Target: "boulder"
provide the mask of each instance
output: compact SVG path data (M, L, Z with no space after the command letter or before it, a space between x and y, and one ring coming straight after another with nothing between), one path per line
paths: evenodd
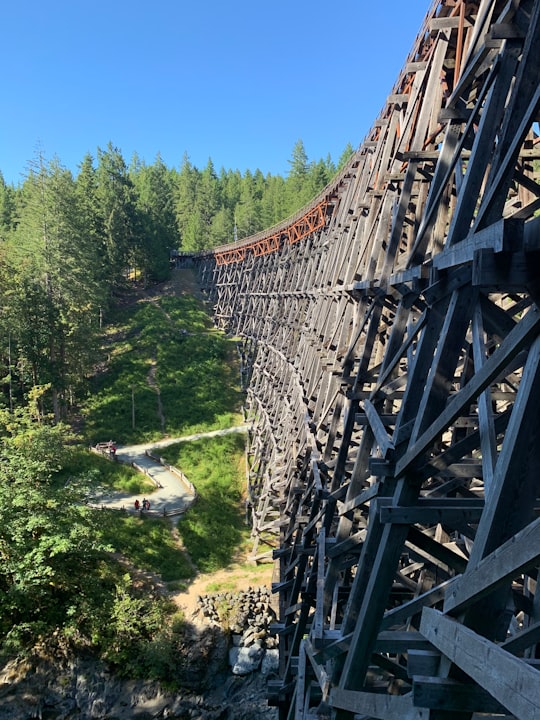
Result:
M264 651L260 646L254 645L247 647L232 647L229 651L229 663L232 669L233 675L246 675L257 670L260 666Z
M270 650L266 650L264 657L263 657L260 670L262 675L266 676L271 673L277 673L279 669L279 651L276 649L272 649Z

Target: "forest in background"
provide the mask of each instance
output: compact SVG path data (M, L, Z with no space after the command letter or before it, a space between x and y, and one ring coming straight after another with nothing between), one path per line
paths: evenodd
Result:
M87 389L87 380L96 364L101 333L108 311L133 280L144 285L165 280L169 275L171 250L199 251L247 237L290 216L320 192L349 158L353 147L346 146L336 166L332 159L309 161L301 139L294 146L287 176L263 175L261 171L215 170L211 158L203 170L194 167L186 154L179 169L167 167L159 156L149 165L134 156L128 165L119 149L110 143L105 150L99 149L95 160L90 154L83 159L75 176L56 159L48 161L40 153L30 164L25 180L17 187L7 184L0 173L0 387L4 406L12 410L26 399L32 388L40 388L40 411L52 414L54 422L64 421Z

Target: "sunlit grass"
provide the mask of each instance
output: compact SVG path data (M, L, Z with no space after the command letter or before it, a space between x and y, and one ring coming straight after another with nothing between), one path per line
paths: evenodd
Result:
M83 408L86 437L91 444L113 435L118 443L125 444L156 440L165 433L172 437L229 427L240 422L240 407L242 398L239 388L236 349L234 343L212 327L204 306L192 296L173 297L165 296L155 303L141 302L123 310L117 325L112 321L116 331L114 347L107 348L107 370L96 376L92 391ZM158 388L165 425L163 430L158 403ZM154 363L156 371L153 388L149 374Z
M151 494L155 489L154 483L146 476L127 465L113 462L82 447L72 447L69 451L68 459L61 472L61 476L84 478L94 490L109 490L134 494Z
M93 390L83 409L86 439L89 444L112 439L119 445L158 440L165 434L174 437L228 428L242 423L236 344L216 330L203 304L191 295L179 297L165 296L154 302L142 301L121 310L111 318L107 333L111 340L105 347L106 369L95 377ZM197 501L177 524L186 552L200 571L209 572L229 565L240 550L246 549L250 531L245 522L243 495L245 477L243 436L236 434L165 448L162 453L167 461L183 470L198 491ZM173 537L170 522L113 513L102 529L107 541L136 566L157 572L165 582L181 584L193 575L192 565ZM146 478L120 465L95 457L105 465L91 471L98 476L97 484L135 494L149 493L150 489L135 482L147 482ZM164 429L158 410L158 391L165 422Z
M156 573L165 582L186 580L192 577L194 572L187 556L172 535L170 522L166 520L135 516L115 511L106 511L97 511L103 514L102 533L102 539L118 553L126 557L138 568Z
M197 491L197 500L178 524L178 531L190 556L200 571L209 572L228 566L241 549L245 548L249 538L249 529L245 522L243 502L243 490L245 477L244 458L244 435L234 434L202 439L195 442L177 444L163 449L163 454L166 460L182 470L194 485Z

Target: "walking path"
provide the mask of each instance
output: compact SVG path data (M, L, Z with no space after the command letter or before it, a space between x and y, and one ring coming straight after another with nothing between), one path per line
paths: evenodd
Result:
M248 431L246 425L175 438L168 438L157 442L126 446L117 446L116 454L118 461L133 466L150 477L157 486L157 490L148 495L151 506L150 515L178 515L184 512L195 499L196 495L189 481L159 462L154 458L159 456L159 449L169 445L184 442L189 442L203 438ZM120 492L102 494L96 501L97 506L115 509L123 509L135 512L135 499L142 503L143 497ZM147 452L151 453L154 457L148 457Z

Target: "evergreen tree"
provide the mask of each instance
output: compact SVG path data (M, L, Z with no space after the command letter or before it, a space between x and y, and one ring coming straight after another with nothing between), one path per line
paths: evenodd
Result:
M170 251L178 247L178 234L174 209L175 202L174 197L175 186L173 177L158 154L155 163L149 166L142 164L132 176L137 190L137 198L139 213L141 218L143 234L141 258L145 275L151 280L160 281L168 277L170 270Z
M286 218L287 216L286 187L284 177L279 176L269 176L266 178L265 191L261 201L261 221L263 228L268 228Z
M256 180L250 171L246 171L243 178L241 194L240 200L235 209L235 219L239 239L250 236L261 229L261 209L258 197L258 190Z
M80 251L85 253L84 260L88 282L94 289L93 296L98 306L103 310L107 306L112 288L109 284L110 271L108 265L108 256L105 229L105 223L100 200L97 174L92 156L87 154L79 167L79 172L75 184L75 192L77 207L77 220Z
M292 157L289 161L290 167L286 182L287 210L288 215L292 214L310 200L310 189L307 185L309 169L308 157L302 140L298 140L293 149L292 153Z
M349 141L344 149L339 159L337 169L340 170L345 166L350 159L352 154L354 153L354 149Z
M197 208L188 216L187 224L183 234L182 249L187 252L198 252L209 247L208 243L209 237L208 228Z
M137 195L125 162L119 149L114 147L109 143L106 152L98 148L98 166L97 171L99 200L104 221L105 245L110 283L117 285L122 284L127 267L136 268L141 257L142 237L140 218L137 209Z
M86 601L99 577L96 571L104 550L99 541L99 518L85 504L85 488L73 477L68 484L55 479L55 473L61 466L65 457L66 429L61 426L53 427L43 421L39 409L39 390L31 395L29 407L11 412L0 409L0 545L2 549L2 562L0 566L0 632L3 640L7 637L16 648L16 639L37 637L45 631L60 628L76 612L82 621L88 609Z
M325 161L320 160L317 162L311 163L305 183L303 194L308 196L311 199L315 197L324 189L331 179L331 169Z
M240 200L241 196L242 180L242 176L239 170L231 171L232 170L226 171L222 169L220 172L219 179L221 190L222 207L234 212L234 209Z
M10 289L5 310L8 320L13 349L16 353L20 382L24 385L49 385L49 394L56 422L64 417L69 400L78 384L88 371L94 356L93 340L96 336L100 293L92 272L94 249L80 232L80 220L73 176L56 161L47 164L41 155L32 168L23 186L21 210L17 227L12 235L6 255L6 269L10 276Z
M192 242L190 224L192 215L194 211L200 178L200 174L198 170L192 166L188 156L184 154L181 168L176 180L175 215L180 238L181 249L188 251Z
M209 159L207 164L200 177L195 204L205 226L209 231L214 217L220 208L221 203L219 182L211 159Z
M13 187L7 185L1 172L0 173L0 240L5 240L14 227L15 226L16 218L15 191Z
M211 247L214 247L232 242L234 238L234 220L231 211L224 207L222 207L213 217L210 229L210 235Z

